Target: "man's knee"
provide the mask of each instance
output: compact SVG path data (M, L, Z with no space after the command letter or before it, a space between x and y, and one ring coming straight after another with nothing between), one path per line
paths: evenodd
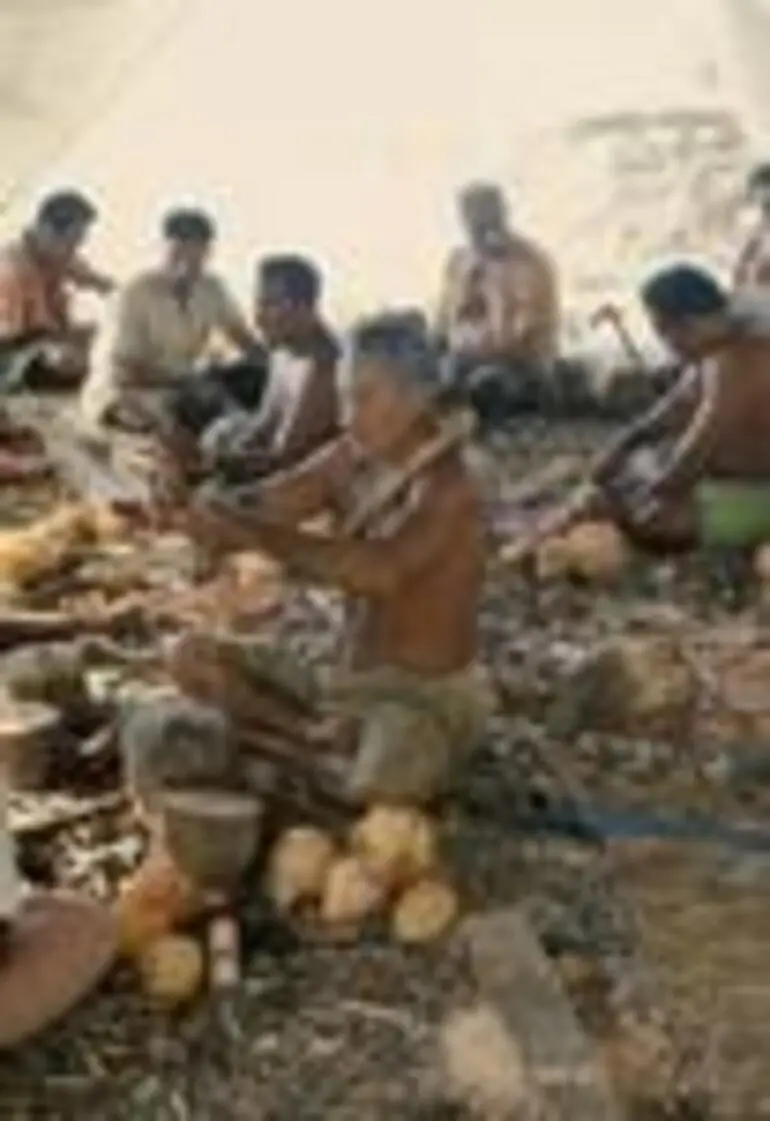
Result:
M374 706L362 720L357 751L348 777L347 792L356 803L365 805L377 803L428 805L448 791L454 778L449 741L439 722L426 713L398 702L382 702Z

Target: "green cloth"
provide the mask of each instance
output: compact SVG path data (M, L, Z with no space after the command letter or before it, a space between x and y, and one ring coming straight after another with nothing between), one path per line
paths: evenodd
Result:
M720 548L732 548L753 547L770 540L770 483L711 479L700 483L696 487L696 501L700 541L705 547Z

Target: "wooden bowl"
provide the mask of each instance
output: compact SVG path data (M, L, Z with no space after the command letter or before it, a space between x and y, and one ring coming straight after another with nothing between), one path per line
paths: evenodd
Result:
M162 800L162 818L167 849L181 870L205 893L228 894L234 889L253 857L259 841L263 812L262 802L248 795L206 790L184 791L167 791Z

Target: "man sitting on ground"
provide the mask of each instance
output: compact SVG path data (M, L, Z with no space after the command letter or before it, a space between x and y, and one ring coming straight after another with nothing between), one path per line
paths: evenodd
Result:
M262 550L275 558L300 582L339 589L346 601L345 652L340 674L326 695L354 714L355 753L347 789L354 800L430 803L456 781L457 769L479 741L491 700L478 666L477 614L485 560L485 537L480 498L458 446L446 449L411 477L404 470L442 428L436 400L440 381L438 357L411 321L394 314L360 324L352 338L352 409L349 430L296 468L257 485L245 509L204 491L192 505L188 525L193 536L224 551ZM302 695L307 695L308 668L276 648L205 633L183 636L170 658L170 672L189 698L224 711L240 729L274 719L284 734L294 726L275 702L291 680ZM395 479L404 483L362 531L351 531L350 521L372 493ZM326 512L337 527L330 537L320 536L300 527Z
M752 315L740 313L716 280L700 268L681 265L659 271L643 287L642 300L656 330L682 361L683 371L673 389L650 411L624 431L603 456L595 476L612 513L636 544L656 550L679 551L701 546L734 549L750 548L770 539L770 335Z
M339 347L320 310L322 283L318 268L310 261L292 254L265 258L258 267L255 319L269 354L267 389L258 412L225 419L204 441L210 458L247 478L289 467L301 461L337 435L340 427L337 379Z
M97 211L91 202L76 191L61 191L47 197L39 207L34 221L17 242L5 247L0 255L0 384L20 383L32 388L74 388L82 382L88 371L94 327L76 325L71 318L70 289L89 290L106 296L114 289L113 281L92 269L79 253L97 216Z
M151 405L155 395L206 367L210 360L210 347L218 335L249 361L260 367L264 358L255 337L222 280L207 268L217 234L212 219L200 210L177 209L167 215L162 226L167 250L162 265L135 277L121 293L110 360L106 368L95 373L84 394L84 410L94 423L106 419L134 427L143 408Z
M437 335L448 356L448 378L455 384L467 389L496 414L494 420L540 407L549 394L558 345L559 313L557 279L553 264L539 245L510 230L506 204L501 190L493 184L480 183L468 185L460 195L460 216L468 238L468 245L451 253L445 270L436 329Z

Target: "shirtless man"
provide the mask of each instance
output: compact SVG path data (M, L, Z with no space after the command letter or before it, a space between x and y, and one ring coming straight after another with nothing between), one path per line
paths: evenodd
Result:
M594 476L612 512L636 544L659 551L679 551L700 546L733 549L750 548L770 538L770 336L748 315L740 315L716 280L699 268L683 265L662 269L645 284L641 297L655 328L681 360L684 370L672 390L650 411L624 431L599 463Z
M740 253L734 272L733 282L735 290L743 294L748 298L764 302L770 309L770 164L762 164L755 168L748 180L748 198L758 211L758 222Z
M485 540L480 499L458 449L444 454L423 471L363 534L349 534L342 528L363 497L390 478L439 430L434 400L439 380L438 357L411 321L394 314L362 323L352 335L352 413L349 430L300 466L256 486L249 506L237 509L225 498L201 493L189 515L190 532L224 551L262 550L276 558L296 581L339 589L346 605L344 672L333 687L333 695L359 715L357 748L349 779L350 794L358 801L430 802L451 784L457 767L478 742L489 707L489 695L477 665L477 612L485 560ZM181 640L170 660L172 674L186 695L243 719L237 698L259 708L259 688L267 699L277 652L268 645L256 659L244 652L240 665L252 658L249 669L240 669L234 640L192 634ZM337 530L328 538L302 528L304 522L329 511Z
M247 477L286 468L300 462L337 435L340 427L337 375L339 347L321 312L322 278L314 263L295 254L267 257L259 263L254 317L269 356L267 388L258 411L226 419L204 438L204 446L213 462Z
M95 206L77 191L60 191L43 200L31 225L17 241L5 247L0 254L0 385L4 380L20 381L30 387L75 387L82 382L88 370L94 328L73 323L69 303L72 288L107 295L114 290L114 282L93 269L81 255L81 249L97 216Z
M497 414L512 415L524 409L537 408L549 386L558 346L559 315L557 278L553 264L540 246L510 229L505 198L494 184L477 183L467 186L460 194L459 209L468 245L451 253L445 269L436 327L437 337L448 354L449 379L465 386Z
M105 417L132 425L135 406L206 367L212 344L218 335L240 354L260 365L262 355L255 336L223 281L208 268L216 236L215 222L205 213L194 209L178 209L169 213L162 224L166 255L160 267L142 272L121 291L109 361L102 369L97 369L83 391L83 412L91 422L99 424Z

